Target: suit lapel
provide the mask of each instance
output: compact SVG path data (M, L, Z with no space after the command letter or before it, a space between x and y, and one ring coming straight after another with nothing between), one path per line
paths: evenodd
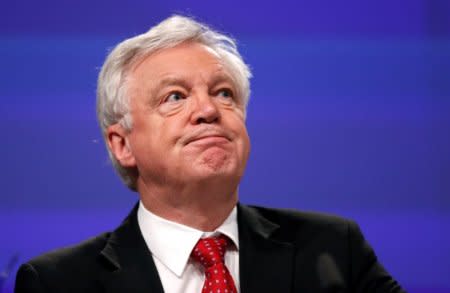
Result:
M271 222L252 209L242 205L238 205L239 246L240 264L240 285L242 293L261 292L292 292L292 278L294 262L294 249L292 244L290 243L277 240L274 236L279 226Z
M240 262L240 287L242 293L261 292L292 292L292 279L294 260L294 249L291 243L278 240L275 236L279 226L260 215L256 210L242 205L238 205L239 248ZM151 254L141 234L137 220L137 204L130 214L124 221L121 226L112 233L100 255L101 261L109 268L101 276L99 281L105 292L139 292L164 293L163 288Z
M106 292L154 292L163 293L162 285L150 251L145 243L140 231L137 220L137 211L138 205L136 205L130 214L124 221L111 235L101 253L101 258L107 265L110 269L102 276L100 281Z

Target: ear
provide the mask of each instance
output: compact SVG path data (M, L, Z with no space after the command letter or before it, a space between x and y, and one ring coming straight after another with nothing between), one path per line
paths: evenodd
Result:
M118 123L112 125L107 128L106 133L106 137L108 146L114 156L119 163L123 167L136 167L136 162L127 139L129 132L125 129Z

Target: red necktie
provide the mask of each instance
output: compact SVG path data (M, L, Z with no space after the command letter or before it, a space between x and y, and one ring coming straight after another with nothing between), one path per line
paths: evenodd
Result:
M205 270L205 280L202 292L209 293L237 293L237 291L233 279L224 262L224 257L229 241L226 236L221 235L217 237L205 238L199 240L191 254L192 258L203 266Z

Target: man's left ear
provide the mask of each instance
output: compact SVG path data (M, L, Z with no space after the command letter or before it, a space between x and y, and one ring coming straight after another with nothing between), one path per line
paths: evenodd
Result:
M121 125L117 123L108 127L106 131L106 138L108 147L116 159L121 165L122 167L126 167L128 168L136 166L136 161L129 144L127 138L128 131L121 126Z

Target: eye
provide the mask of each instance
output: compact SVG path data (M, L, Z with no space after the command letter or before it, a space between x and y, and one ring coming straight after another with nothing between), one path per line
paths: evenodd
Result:
M185 98L185 96L179 92L173 92L171 93L166 97L165 102L177 102Z
M233 98L233 92L229 89L222 89L217 92L217 96L225 98Z

